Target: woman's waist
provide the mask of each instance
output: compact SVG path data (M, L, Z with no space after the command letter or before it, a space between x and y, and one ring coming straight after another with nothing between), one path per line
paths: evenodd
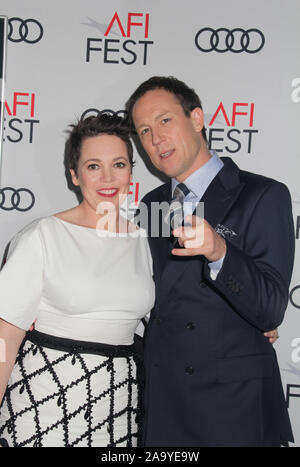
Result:
M42 333L36 330L28 331L26 335L26 339L39 347L44 347L73 354L89 354L105 356L114 358L131 356L135 354L136 352L134 345L113 345L97 342L82 341L77 339L76 340Z
M133 342L134 334L140 321L139 319L132 319L115 317L109 318L104 318L102 313L100 318L93 313L85 313L81 315L70 315L49 311L41 310L35 324L35 329L40 332L63 338L98 343L102 343L110 345L131 345Z

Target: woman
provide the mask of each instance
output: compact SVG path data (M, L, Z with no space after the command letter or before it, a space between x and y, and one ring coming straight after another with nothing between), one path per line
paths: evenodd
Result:
M139 411L138 403L140 387L137 383L137 370L138 360L133 345L134 334L139 322L151 309L154 301L154 287L152 279L151 260L146 236L131 223L119 216L119 207L128 194L133 164L133 152L128 130L121 118L104 114L99 117L88 117L73 127L67 145L67 158L73 184L80 187L83 199L79 206L33 222L17 235L11 245L8 260L0 275L0 338L6 341L6 363L0 363L0 397L3 401L0 416L0 439L11 446L137 446ZM35 320L35 331L26 332Z

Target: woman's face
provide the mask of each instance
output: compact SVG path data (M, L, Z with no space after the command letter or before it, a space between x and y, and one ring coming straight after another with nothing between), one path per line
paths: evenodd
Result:
M83 197L83 202L88 207L94 210L94 212L101 213L101 207L100 203L105 203L105 210L111 210L116 209L117 213L120 206L125 199L128 193L131 180L131 166L129 160L127 147L125 142L117 136L105 134L89 137L82 142L80 157L78 163L77 176L71 168L72 179L75 186L80 186Z

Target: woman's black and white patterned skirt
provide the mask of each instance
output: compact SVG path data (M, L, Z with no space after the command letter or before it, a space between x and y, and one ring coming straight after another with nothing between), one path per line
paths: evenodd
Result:
M38 447L55 446L62 446L66 447L79 446L97 447L102 446L136 446L138 442L140 419L140 404L141 388L137 378L142 370L139 358L133 346L115 346L77 341L50 336L36 331L28 332L20 349L0 411L0 439L12 447L34 446Z

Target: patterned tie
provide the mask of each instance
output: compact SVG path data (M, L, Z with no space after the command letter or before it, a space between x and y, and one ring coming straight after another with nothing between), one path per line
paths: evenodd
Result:
M184 199L190 192L186 185L181 183L176 186L170 206L170 217L169 215L171 230L181 227L184 219Z

